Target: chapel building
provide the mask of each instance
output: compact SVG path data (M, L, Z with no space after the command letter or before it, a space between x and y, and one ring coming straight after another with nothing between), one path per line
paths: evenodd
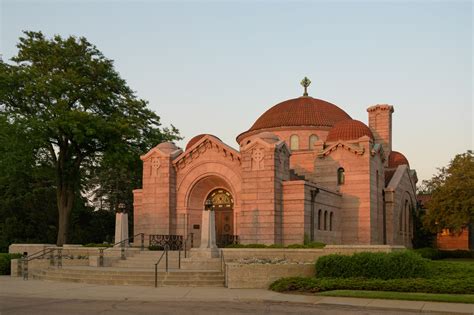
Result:
M214 209L218 244L222 246L230 242L290 245L308 240L332 244L383 244L411 246L413 234L413 214L416 203L416 174L403 154L392 149L392 123L393 105L376 105L368 108L368 124L352 119L343 109L329 102L308 96L306 89L309 84L302 81L305 91L303 96L281 102L264 112L248 130L237 136L238 150L222 142L218 137L207 134L197 135L188 142L184 150L169 142L160 144L141 157L143 164L143 188L134 190L134 233L145 233L149 238L161 235L188 237L192 232L194 236L194 247L199 246L201 221L206 202Z

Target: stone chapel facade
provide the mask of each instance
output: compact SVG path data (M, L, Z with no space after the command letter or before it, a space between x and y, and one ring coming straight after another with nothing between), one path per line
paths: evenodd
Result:
M237 136L238 150L224 143L216 136L205 134L198 135L191 139L184 150L171 143L161 143L143 156L143 188L134 190L134 232L149 235L179 235L186 238L193 232L195 247L199 245L201 219L206 200L211 200L215 211L217 240L238 239L240 243L281 244L285 245L301 243L306 239L331 244L385 244L410 246L413 235L413 213L416 203L415 185L417 181L416 172L410 168L408 161L401 153L392 150L392 116L394 109L389 105L376 105L368 108L368 125L353 119L338 106L309 96L305 96L285 101L273 106L257 119L251 128Z

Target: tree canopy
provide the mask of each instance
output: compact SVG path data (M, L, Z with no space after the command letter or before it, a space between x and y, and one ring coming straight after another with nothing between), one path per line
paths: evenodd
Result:
M73 37L63 38L58 35L48 39L40 32L27 31L19 40L17 55L11 59L12 63L0 62L0 112L5 122L13 126L28 136L34 149L33 164L49 166L54 175L49 177L55 190L56 204L58 212L58 227L57 244L62 246L67 240L71 211L80 194L100 186L100 194L118 196L123 192L127 193L130 200L132 186L137 182L137 170L132 169L139 166L139 155L158 143L179 138L178 130L172 126L168 128L161 128L160 117L148 108L146 101L139 99L114 68L113 61L107 58L93 45L83 37ZM108 197L107 200L116 202L127 202ZM116 209L112 204L108 209Z
M424 218L424 225L433 232L439 232L444 229L448 229L454 232L458 232L468 225L474 223L474 158L472 150L465 153L456 155L447 167L443 167L439 169L437 174L433 176L430 180L423 181L423 188L421 192L431 194L431 198L426 205L427 212Z

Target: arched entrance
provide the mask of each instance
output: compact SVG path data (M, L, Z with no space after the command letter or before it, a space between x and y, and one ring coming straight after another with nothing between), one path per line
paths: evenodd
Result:
M219 189L214 190L210 192L205 201L209 200L215 213L216 237L216 242L219 247L225 247L226 245L234 242L234 217L233 213L234 205L234 201L232 196L230 192L225 189Z
M192 234L193 242L193 247L199 247L202 230L202 215L205 210L205 204L207 200L211 199L215 211L216 225L216 242L219 247L223 247L227 244L232 244L238 242L237 236L238 232L237 214L239 213L238 195L238 191L236 192L235 187L231 185L227 179L217 174L209 174L198 179L192 184L186 194L185 203L183 210L184 215L182 222L185 222L183 231L183 235L188 235Z

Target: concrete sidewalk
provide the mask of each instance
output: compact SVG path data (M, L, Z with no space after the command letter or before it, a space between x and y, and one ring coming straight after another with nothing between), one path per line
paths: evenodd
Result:
M7 276L0 276L0 297L6 298L11 297L24 297L89 300L128 301L225 301L233 302L260 301L297 303L338 305L373 308L378 308L424 312L442 312L452 314L474 314L474 304L447 303L431 302L351 298L313 296L284 294L260 289L235 289L204 287L158 287L160 288L137 286L107 286L78 283L61 282L30 280L26 281L19 278L14 278Z

